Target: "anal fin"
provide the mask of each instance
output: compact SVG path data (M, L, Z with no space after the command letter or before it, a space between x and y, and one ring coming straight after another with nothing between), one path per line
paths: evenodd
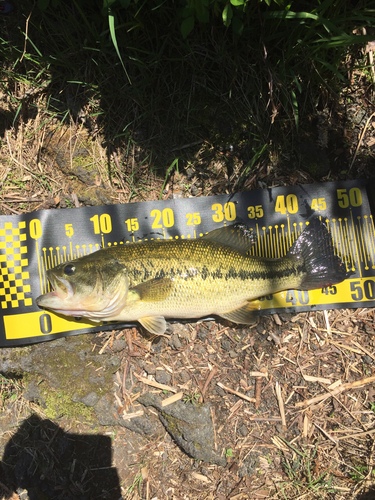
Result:
M234 310L218 315L223 318L231 321L238 324L253 324L256 320L257 314L260 308L259 301L256 300L248 302L244 305Z
M139 323L149 332L152 334L157 335L164 335L165 331L166 331L167 325L165 318L162 316L151 316L149 317L145 317L138 319Z

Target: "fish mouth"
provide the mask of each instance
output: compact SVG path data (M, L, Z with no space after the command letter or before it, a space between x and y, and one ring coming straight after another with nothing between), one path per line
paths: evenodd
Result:
M64 300L65 301L73 298L75 292L74 287L69 281L54 274L50 271L47 271L47 276L53 288L52 291L37 297L36 301L37 305L41 307L52 308L56 307L57 304L61 306Z

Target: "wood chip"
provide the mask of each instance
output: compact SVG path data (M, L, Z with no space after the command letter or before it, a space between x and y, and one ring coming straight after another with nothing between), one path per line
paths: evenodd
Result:
M317 377L303 374L303 378L307 381L312 382L320 382L324 384L331 384L331 381L332 380L321 377Z
M365 348L355 341L353 341L351 342L355 345L362 351L373 359L375 360L375 356Z
M342 349L352 351L350 352L354 352L358 354L363 354L363 351L361 350L356 349L351 347L347 345L332 341L331 339L329 342L334 345Z
M280 386L278 382L276 382L275 389L276 395L278 400L280 413L282 421L282 425L286 427L286 420L285 415L284 402L282 397L281 390Z
M337 442L339 440L347 440L352 438L356 438L361 436L368 435L375 433L375 429L373 429L371 430L358 433L345 435L346 436L336 437Z
M336 395L340 393L353 388L357 388L371 383L375 382L375 376L365 378L351 383L343 384L333 390L305 401L297 403L295 406L299 408L304 407L323 401L328 398Z
M183 392L179 392L170 397L165 399L161 402L161 406L164 407L169 405L177 401L181 400L184 394Z
M342 381L340 380L338 380L336 381L330 385L328 387L329 390L333 390L334 389L342 384Z
M151 380L149 380L135 373L134 372L134 376L140 381L147 385L163 390L170 391L176 393L177 393L177 389L173 387L165 385L166 384L161 384L155 381Z
M314 422L315 427L316 427L330 440L334 443L337 444L337 441L320 426L316 423Z
M282 322L279 317L278 314L276 314L276 313L272 315L275 322L278 326L282 326Z
M262 382L264 380L260 377L256 377L255 382L255 397L256 401L255 403L255 407L257 410L260 406L261 402Z
M248 375L255 377L266 377L266 378L268 377L268 373L266 371L265 373L258 371L252 371L248 373L250 374Z
M241 393L226 386L219 382L217 382L217 385L228 392L229 392L236 395L241 398L249 402L251 402L255 403L256 401L256 399L255 398L251 398Z
M143 409L138 411L133 413L123 414L122 413L122 417L124 420L128 420L142 416L144 413Z
M303 427L303 437L307 438L306 437L308 436L309 424L309 420L307 415L305 414L304 418Z
M210 481L207 477L201 474L194 472L193 471L192 476L193 478L199 481L206 482L204 483L209 483Z

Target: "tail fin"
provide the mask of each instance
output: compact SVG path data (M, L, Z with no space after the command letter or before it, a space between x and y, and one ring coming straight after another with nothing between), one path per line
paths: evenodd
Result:
M306 274L299 289L306 290L322 288L342 282L352 274L352 271L347 271L346 266L335 253L334 244L326 226L320 219L317 218L312 220L290 249L289 254L293 256L297 259L303 259Z

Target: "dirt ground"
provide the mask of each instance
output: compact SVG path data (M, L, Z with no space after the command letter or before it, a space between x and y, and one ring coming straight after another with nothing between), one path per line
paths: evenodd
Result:
M172 326L173 335L151 345L144 340L136 329L93 335L92 343L111 353L113 341L124 340L123 349L116 353L120 361L111 397L117 405L119 419L125 410L138 411L142 408L132 396L151 389L137 375L184 392L186 403L197 405L210 404L215 439L213 446L227 461L226 467L203 463L186 456L163 428L156 437L148 437L117 426L94 426L79 418L69 418L64 414L48 419L42 405L24 398L25 379L4 373L1 382L1 420L0 443L3 465L0 479L1 499L75 499L171 499L180 500L301 499L370 500L375 498L374 450L375 398L375 318L373 309L345 309L263 317L251 328L213 321ZM98 130L73 121L68 124L46 123L42 112L29 115L25 106L19 126L13 129L7 120L2 129L0 171L1 186L0 207L3 215L87 205L149 200L174 196L195 196L224 193L235 189L236 171L228 171L226 157L206 143L196 156L192 166L164 178L149 168L142 150L112 152L109 159ZM367 86L355 85L338 104L311 120L311 129L304 132L299 149L289 158L274 157L258 165L245 180L245 189L341 179L362 178L374 179L375 135L374 107L371 93ZM9 96L1 95L1 106L4 113L12 110ZM239 164L243 160L234 148L230 164ZM328 138L326 145L318 146L320 136ZM108 176L108 160L113 167L114 176ZM131 390L126 387L124 377L131 381ZM153 387L156 394L164 393Z

